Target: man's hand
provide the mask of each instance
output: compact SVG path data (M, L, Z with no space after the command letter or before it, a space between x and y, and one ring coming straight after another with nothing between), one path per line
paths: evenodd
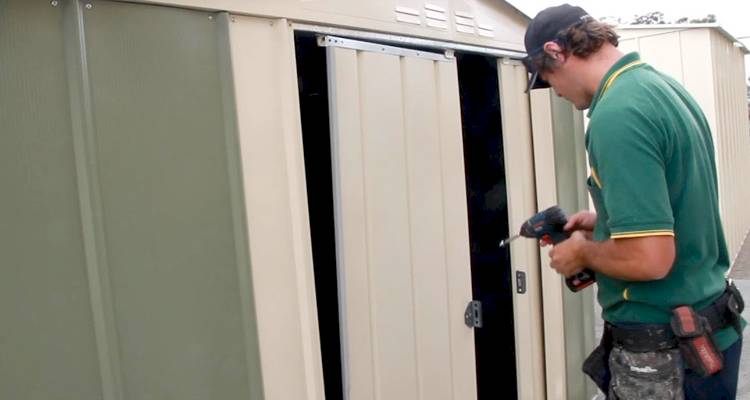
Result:
M568 239L555 245L549 254L551 267L566 277L572 276L582 271L586 266L584 260L583 248L588 239L586 233L579 231L575 231Z
M584 210L576 213L569 217L568 221L563 230L570 232L580 230L589 231L593 231L596 223L597 217L596 213Z
M580 272L585 268L589 268L596 272L616 279L632 281L649 281L662 279L668 275L674 262L675 254L674 236L651 236L622 239L614 239L598 242L592 240L593 231L597 218L596 214L588 211L579 211L571 216L564 228L567 232L572 232L570 238L555 245L549 254L551 267L567 278ZM547 244L542 241L542 245Z
M568 232L581 231L587 240L593 240L593 232L596 222L597 217L596 213L584 210L571 215L563 229ZM551 244L551 241L547 240L540 240L539 242L540 246L544 247Z

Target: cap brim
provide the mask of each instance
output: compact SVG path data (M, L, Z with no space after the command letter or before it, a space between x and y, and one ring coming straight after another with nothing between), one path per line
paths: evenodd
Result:
M521 60L524 66L525 66L527 71L530 76L525 93L528 93L530 90L537 89L549 88L550 87L549 83L542 79L539 74L538 70L535 69L528 56Z
M551 87L548 82L542 79L537 71L536 71L532 73L531 72L531 76L528 82L527 89L526 87L525 93L527 93L531 90L536 89L543 89Z

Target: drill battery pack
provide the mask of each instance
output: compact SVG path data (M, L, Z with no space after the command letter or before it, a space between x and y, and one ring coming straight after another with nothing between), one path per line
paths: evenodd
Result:
M681 353L688 368L705 377L712 375L720 371L723 367L723 357L721 352L717 348L711 335L711 328L707 318L696 313L692 307L688 306L681 306L674 309L671 321L671 326L674 333L678 340Z

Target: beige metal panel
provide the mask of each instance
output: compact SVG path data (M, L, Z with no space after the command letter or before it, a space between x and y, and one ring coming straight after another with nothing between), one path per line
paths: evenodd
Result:
M727 67L719 63L725 62L721 44L716 39L713 34L709 34L709 42L707 47L710 52L712 60L712 73L711 77L713 102L714 102L716 109L712 128L715 132L714 144L716 153L716 165L718 176L720 212L723 220L727 220L727 215L731 208L731 198L727 195L730 190L725 174L728 167L729 161L727 158L727 136L722 130L727 130L726 117L726 111L720 107L726 102L720 97L725 94L721 87L723 78L725 78L725 74L723 70ZM733 234L731 227L731 221L723 222L723 226L728 249L732 254Z
M627 53L635 51L640 51L638 42L637 38L626 39L620 38L618 48L620 50L624 53Z
M708 29L671 29L667 30L647 29L621 29L616 32L621 36L619 49L624 52L639 51L643 60L661 71L669 74L682 83L685 87L698 102L706 115L716 140L715 109L712 80L706 78L713 74L711 57L706 57L705 49L709 49L711 45ZM665 36L667 39L653 39ZM675 35L678 35L677 43L675 43Z
M375 384L373 334L371 326L369 302L371 298L369 282L367 237L361 228L367 224L363 170L363 140L361 131L359 70L357 52L329 48L328 56L332 149L335 209L336 221L347 221L347 224L338 224L336 231L336 247L338 264L345 263L346 268L338 268L340 321L341 321L342 364L345 392L352 399L362 400L375 399ZM335 136L335 132L348 132L348 134Z
M724 228L731 258L734 259L750 226L750 215L745 203L750 196L750 184L743 176L747 163L750 158L750 139L748 123L745 84L744 53L718 31L711 30L711 49L714 71L714 85L717 113L716 125L719 133L716 145L720 159L717 160L720 178L720 198Z
M294 59L293 39L286 21L234 16L229 24L238 124L241 163L253 285L255 299L264 391L266 399L324 399L315 302L303 162Z
M453 63L330 47L329 54L337 255L339 274L345 392L349 399L459 399L476 398L473 350L473 331L463 325L463 309L471 297L467 225L456 71Z
M664 71L676 70L676 62L680 60L681 76L675 75L701 106L711 127L715 148L715 157L718 179L721 216L730 257L734 258L750 226L750 215L743 203L750 195L750 183L738 177L738 171L744 171L746 161L750 156L747 122L746 95L744 91L744 52L736 46L719 27L694 27L685 27L662 29L631 29L619 30L627 44L637 41L644 60ZM679 37L677 45L673 37Z
M509 226L518 227L537 210L529 100L524 92L527 80L526 69L519 63L500 59L498 63L502 117L502 125L507 185L512 190L508 190ZM514 299L515 331L517 361L518 399L545 399L545 386L544 341L543 337L541 279L538 245L532 240L516 240L511 245L511 260L513 273L522 272L526 274L527 293L518 294L515 282L516 295Z
M410 213L403 114L401 71L398 57L366 52L358 54L361 92L360 101L364 155L363 162L366 210L365 232L367 236L370 295L370 322L373 332L373 345L377 399L418 399L415 327L412 320L415 315L413 289L415 278L411 270ZM356 301L355 298L345 298L343 302ZM339 108L338 113L347 111Z
M549 247L540 248L541 277L543 290L544 338L544 346L547 398L554 399L565 399L567 390L566 379L566 351L565 344L566 336L564 320L565 314L563 299L564 286L559 275L549 266ZM531 92L530 99L533 133L533 143L537 204L537 208L541 210L558 203L554 145L554 132L551 103L551 90L536 90Z
M442 176L438 173L441 162L438 91L436 80L436 63L431 60L407 57L402 60L404 123L407 161L410 223L411 257L414 278L413 287L415 329L419 386L421 399L453 399L451 380L445 378L451 376L450 311L447 294L448 290L444 218L433 218L444 215ZM423 279L434 274L443 275L438 279ZM437 331L434 327L444 327ZM452 318L457 322L461 318Z
M619 37L619 41L621 42L624 40L631 40L638 37L642 34L642 30L636 29L617 29L617 27L615 27L616 30Z
M537 205L540 210L556 204L571 213L588 208L587 193L584 185L586 169L582 116L569 102L555 96L548 90L538 90L530 93L536 180ZM591 290L574 293L568 290L562 278L549 265L549 248L541 248L541 272L543 289L545 361L547 384L547 397L551 399L566 399L589 398L596 392L579 368L585 357L595 344L593 319L585 317L593 310L593 294Z
M316 1L302 0L131 0L138 2L171 5L210 10L227 11L238 14L285 18L293 20L382 32L480 45L489 47L523 51L523 37L528 18L508 3L503 1L469 0L323 0ZM458 30L456 20L456 12L473 17L463 20L464 24L469 22L474 33L465 33ZM428 4L446 12L430 11L429 16L445 16L446 29L427 25L443 22L439 19L428 19ZM407 13L401 13L407 19L414 19L420 24L398 22L396 11L397 7L407 9ZM491 29L481 31L483 35L491 34L493 37L480 35L479 27L486 27ZM411 11L418 15L410 16Z
M596 293L596 287L592 285L592 289L581 293L565 292L566 307L573 310L575 318L566 319L566 329L575 333L566 337L569 357L567 358L568 372L568 398L581 398L579 390L584 390L587 398L593 396L598 390L594 382L585 375L580 368L585 358L598 344L599 338L595 331L595 327L600 316L593 312L597 304ZM553 115L567 116L572 119L570 125L562 127L561 133L564 138L561 142L563 146L560 152L563 164L569 167L560 169L568 180L559 184L558 189L560 204L570 210L585 210L590 209L588 188L586 178L589 174L587 158L585 147L585 132L584 113L577 111L573 105L561 98L557 97L553 101ZM569 153L574 162L566 161ZM565 144L571 147L566 150ZM570 182L571 177L576 182ZM581 380L585 383L579 386Z
M551 99L552 110L555 176L556 180L557 202L564 210L571 213L588 208L588 191L585 183L587 171L583 122L583 116L571 103L554 95ZM568 399L588 398L596 393L595 387L589 378L583 374L580 367L588 354L596 345L592 312L594 308L594 288L574 293L564 286L562 278L558 276L558 282L561 286L564 312L564 330L565 334L567 395Z
M712 131L714 143L718 142L717 137L716 115L717 111L714 99L713 80L709 78L713 75L712 57L706 57L710 47L710 31L706 29L692 29L680 31L680 58L682 63L683 75L681 82L698 103L706 116ZM653 64L657 69L662 67L657 64ZM651 63L649 59L644 60Z
M714 57L711 53L711 33L709 29L692 29L680 32L681 41L680 54L684 73L682 83L688 92L692 95L703 111L709 124L714 145L714 153L718 182L720 213L724 219L725 211L722 202L724 198L724 177L720 170L723 158L720 152L720 139L721 133L717 122L721 111L715 97ZM724 222L725 236L726 237L726 226ZM660 68L659 64L654 67Z
M468 303L472 298L468 220L468 210L466 196L466 177L464 167L462 130L461 126L457 71L455 63L437 63L437 93L439 104L439 125L442 162L443 208L447 268L450 338L453 385L453 399L473 399L477 397L476 382L474 334L473 329L468 329L460 317Z
M650 63L660 66L658 68L663 72L679 81L683 81L683 73L681 59L680 32L670 32L656 35L644 35L638 39L641 56Z

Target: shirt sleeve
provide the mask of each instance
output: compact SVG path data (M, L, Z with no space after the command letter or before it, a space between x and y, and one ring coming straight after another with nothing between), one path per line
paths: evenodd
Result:
M597 120L616 122L607 124L592 122L591 130L597 134L592 144L593 156L597 162L592 163L592 175L601 192L603 202L607 212L607 224L610 230L612 239L652 236L673 236L674 219L670 202L669 191L666 177L665 134L658 124L636 108L626 108L615 113L611 111Z

